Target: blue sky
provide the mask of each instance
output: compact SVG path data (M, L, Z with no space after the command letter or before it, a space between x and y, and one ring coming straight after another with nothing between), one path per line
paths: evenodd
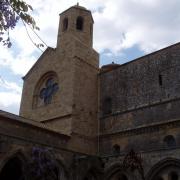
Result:
M79 4L92 11L95 24L94 25L94 47L100 54L100 66L114 62L121 64L170 45L180 41L180 0L85 0L79 0ZM0 45L0 109L13 113L18 114L22 88L23 84L22 78L36 61L42 52L35 47L29 39L23 25L20 22L17 26L10 34L13 44L12 48L8 49ZM77 0L27 0L26 2L32 5L34 9L33 15L37 23L41 30L38 33L48 46L55 47L57 35L59 18L59 13L76 4ZM41 43L29 28L28 30L35 43Z

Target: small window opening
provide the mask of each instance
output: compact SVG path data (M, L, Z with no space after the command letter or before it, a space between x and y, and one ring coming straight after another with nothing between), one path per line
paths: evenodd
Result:
M103 114L106 115L113 113L112 112L112 99L109 97L105 99L103 103Z
M170 180L178 180L178 174L175 172L171 172L170 175Z
M83 25L84 21L83 23L83 18L79 16L76 21L76 28L77 30L81 30L82 32L83 28Z
M159 74L159 85L162 86L162 76L163 75Z
M66 31L68 28L68 18L65 18L63 21L63 31Z
M175 138L171 135L169 135L164 138L164 142L165 142L167 147L175 147L176 146L176 142Z
M116 154L120 154L120 146L117 144L116 143L113 147L113 154L118 155Z

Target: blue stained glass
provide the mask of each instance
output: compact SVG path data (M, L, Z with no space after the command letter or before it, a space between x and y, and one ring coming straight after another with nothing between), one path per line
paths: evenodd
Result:
M58 83L54 83L54 82L53 78L51 78L47 80L45 85L46 87L41 90L40 93L39 97L42 99L43 99L44 103L44 104L48 105L46 104L50 104L53 96L58 90L59 88Z

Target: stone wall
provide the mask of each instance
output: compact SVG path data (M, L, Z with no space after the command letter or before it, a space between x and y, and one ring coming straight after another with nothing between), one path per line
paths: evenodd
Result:
M133 128L140 125L147 125L153 122L168 121L166 120L179 118L180 113L178 112L180 93L180 44L176 44L172 46L156 52L133 61L122 65L118 68L109 72L103 73L100 74L100 106L101 128L102 133L111 132L125 128ZM112 108L109 114L105 114L103 111L104 104L108 97L111 101L111 106Z

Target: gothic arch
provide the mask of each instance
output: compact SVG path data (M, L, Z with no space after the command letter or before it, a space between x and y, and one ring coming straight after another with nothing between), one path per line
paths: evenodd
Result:
M171 169L174 168L179 169L180 172L180 160L178 159L171 158L167 158L165 159L160 161L152 167L148 173L147 172L146 179L148 180L152 180L156 179L163 170L166 170L167 174L168 172L167 170L171 168Z
M127 180L129 179L126 171L123 169L122 164L118 163L115 164L111 166L111 167L106 170L104 177L105 180L117 180L115 179L119 180L121 178L123 180ZM120 178L117 178L118 177Z
M41 76L41 77L37 83L34 90L33 97L33 108L35 108L45 105L43 104L47 104L49 103L45 103L44 99L46 98L40 97L40 95L41 91L44 86L44 90L45 89L47 85L46 85L48 80L52 79L54 84L56 83L57 85L59 84L58 79L57 73L53 71L50 71L48 72ZM53 99L52 101L54 101Z
M25 173L24 173L26 166L27 159L24 154L23 154L21 150L18 150L11 152L6 155L3 159L0 164L0 179L3 180L10 179L19 180L20 177L23 177L22 180L25 179Z

